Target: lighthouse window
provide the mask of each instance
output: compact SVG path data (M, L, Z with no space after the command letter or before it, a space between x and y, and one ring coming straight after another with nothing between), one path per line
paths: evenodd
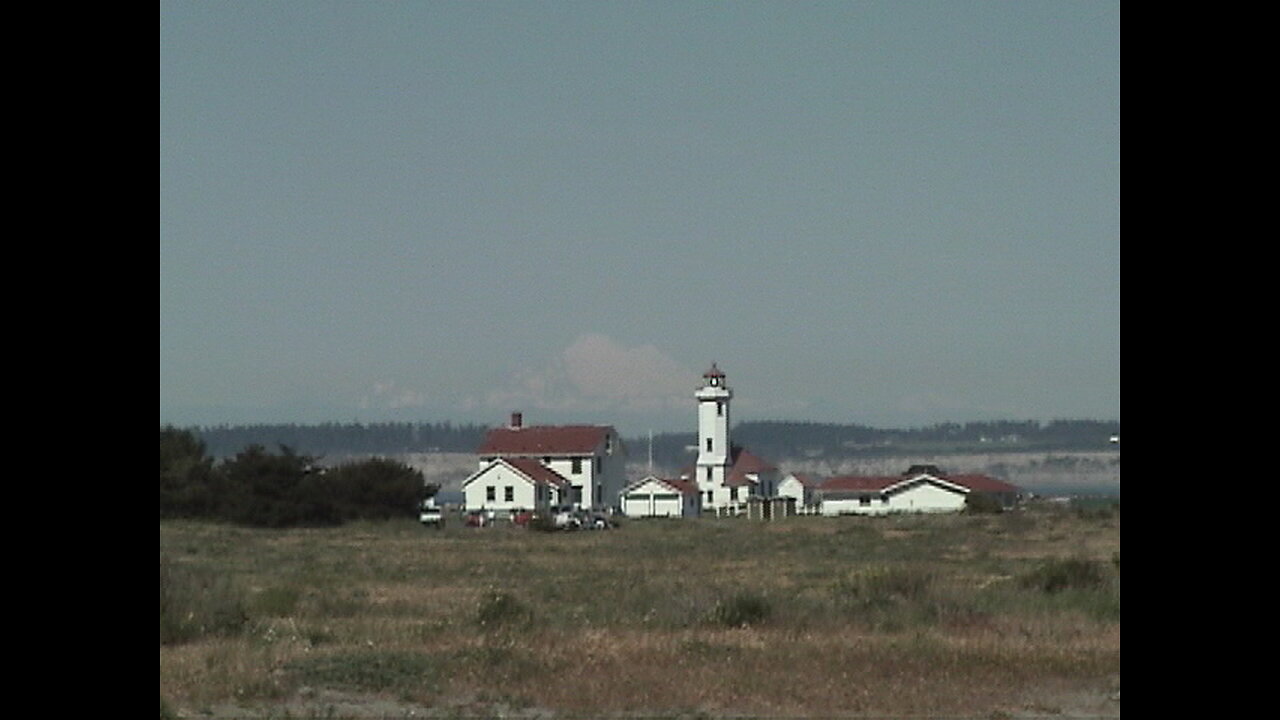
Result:
M717 416L723 416L724 407L722 402L717 402L716 406L717 408Z
M706 438L706 448L707 452L711 452L713 449L713 438Z

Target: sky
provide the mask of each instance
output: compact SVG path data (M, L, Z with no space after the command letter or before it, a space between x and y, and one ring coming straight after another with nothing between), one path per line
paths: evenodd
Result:
M500 423L518 409L527 423L611 423L626 433L693 431L700 375L715 361L734 390L733 420L799 420L903 427L994 419L1120 419L1120 6L1102 1L674 2L188 2L160 3L160 421L174 425L399 421Z

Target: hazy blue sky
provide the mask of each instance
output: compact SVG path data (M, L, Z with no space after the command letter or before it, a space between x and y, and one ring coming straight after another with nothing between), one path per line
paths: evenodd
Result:
M160 6L160 418L162 423L436 420L500 422L515 409L529 422L613 422L629 433L694 428L693 389L714 359L735 389L734 420L801 419L903 426L978 419L1120 418L1120 10L1118 2L306 2L162 2Z

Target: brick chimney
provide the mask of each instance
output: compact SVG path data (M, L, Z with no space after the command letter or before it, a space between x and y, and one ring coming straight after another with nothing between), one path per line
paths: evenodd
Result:
M520 429L522 426L522 412L511 412L510 427L512 429Z

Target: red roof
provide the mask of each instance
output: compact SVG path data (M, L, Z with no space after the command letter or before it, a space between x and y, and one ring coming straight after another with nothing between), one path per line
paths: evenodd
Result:
M491 429L476 452L481 455L586 455L594 453L614 429L609 426L534 426L518 428L507 427Z
M569 484L569 480L532 458L510 458L502 460L514 467L538 484L561 487Z
M702 377L707 378L715 377L724 378L726 374L718 368L714 361L711 368L705 372Z
M633 483L626 488L628 492L649 482L656 482L667 486L685 495L695 495L699 493L698 489L695 483L683 479L663 478L652 475L649 475Z
M696 485L690 481L678 479L661 479L662 482L676 489L685 495L695 495L700 494Z
M776 466L757 456L740 446L732 446L731 451L732 459L731 463L733 472L758 473L776 470Z

